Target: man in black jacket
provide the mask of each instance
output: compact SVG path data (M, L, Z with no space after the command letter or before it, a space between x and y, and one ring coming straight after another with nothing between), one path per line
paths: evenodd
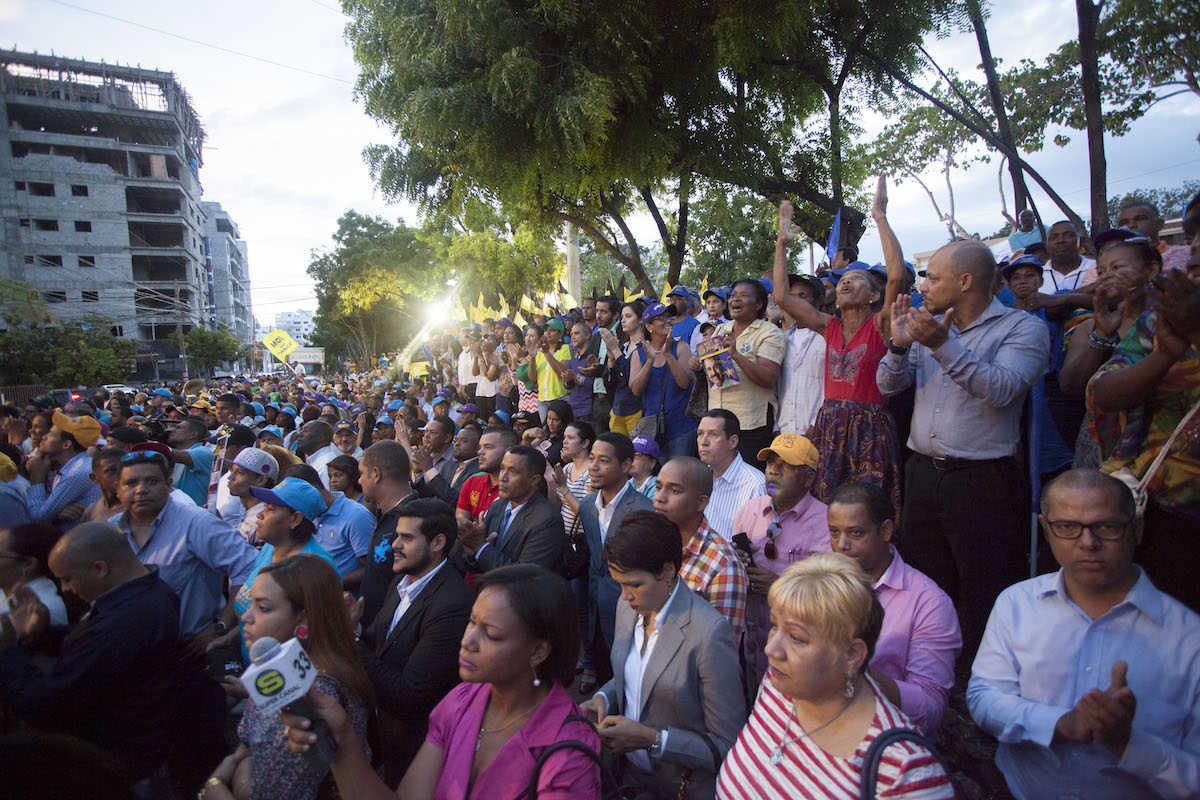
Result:
M560 510L551 504L543 492L543 477L546 466L545 458L539 451L529 446L519 445L509 449L503 458L498 485L498 498L490 507L481 524L464 531L460 540L468 568L474 572L485 572L496 567L514 563L533 563L561 573L565 531Z
M194 737L193 746L208 751L213 747L211 702L191 704L199 696L216 702L217 739L224 700L214 681L200 677L199 669L180 659L179 600L153 568L142 565L119 528L104 522L87 522L64 535L50 552L49 566L64 588L91 604L90 610L63 640L58 660L49 674L39 671L20 643L38 638L49 624L49 612L28 587L17 587L11 625L0 631L0 700L24 719L92 741L111 752L124 766L140 797L166 797L169 793L167 762L182 735Z
M396 511L396 536L392 543L393 569L397 575L388 588L383 604L370 627L363 631L360 648L364 665L376 692L385 741L383 746L385 782L397 786L425 738L429 714L437 703L458 683L458 653L475 595L458 571L445 563L458 533L453 508L439 499L418 499L402 503Z

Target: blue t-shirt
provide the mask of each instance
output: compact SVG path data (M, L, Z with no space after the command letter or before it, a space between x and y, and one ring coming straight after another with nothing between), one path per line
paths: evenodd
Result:
M263 545L255 562L247 578L233 599L234 607L238 618L240 642L244 664L249 664L249 657L244 638L241 634L241 618L250 604L251 588L261 569L272 563L274 556L274 546L268 543ZM336 566L328 552L313 539L309 541L299 552L315 555L325 560L336 569Z
M197 443L185 451L191 456L192 465L183 465L183 471L173 488L178 488L194 500L198 506L204 507L207 502L208 487L214 458L214 452L203 444Z
M690 343L693 332L700 324L698 320L694 317L690 315L678 321L672 326L671 335L672 339L686 343Z

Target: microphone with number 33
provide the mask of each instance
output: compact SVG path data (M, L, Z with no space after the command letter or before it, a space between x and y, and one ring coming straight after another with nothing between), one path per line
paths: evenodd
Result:
M251 666L239 677L252 702L265 714L271 716L283 710L311 720L310 732L316 734L317 739L304 754L314 768L322 772L326 771L336 755L337 747L328 725L317 716L305 697L317 677L317 671L297 638L293 638L281 645L274 637L261 637L250 648Z

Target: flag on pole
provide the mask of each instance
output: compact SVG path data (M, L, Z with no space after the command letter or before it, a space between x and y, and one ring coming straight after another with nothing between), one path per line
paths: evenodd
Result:
M708 280L709 276L707 271L704 276L700 290L700 294L703 299L704 294L708 289Z
M837 211L828 241L825 248L827 258L831 265L835 257L837 248L840 243L841 207L839 207Z

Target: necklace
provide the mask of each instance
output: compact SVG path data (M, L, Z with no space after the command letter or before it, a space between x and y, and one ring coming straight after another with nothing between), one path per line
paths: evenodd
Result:
M529 716L536 710L536 706L522 713L508 722L496 728L490 729L483 728L482 723L479 731L475 750L477 753L481 746L484 735L503 731L509 728L514 724L524 718Z
M834 722L848 709L854 700L852 695L847 701L841 710L832 718L810 731L802 731L800 736L793 738L787 738L790 733L790 728L795 712L794 705L789 716L784 734L785 740L775 746L769 759L770 765L777 766L782 762L784 747L810 737Z

